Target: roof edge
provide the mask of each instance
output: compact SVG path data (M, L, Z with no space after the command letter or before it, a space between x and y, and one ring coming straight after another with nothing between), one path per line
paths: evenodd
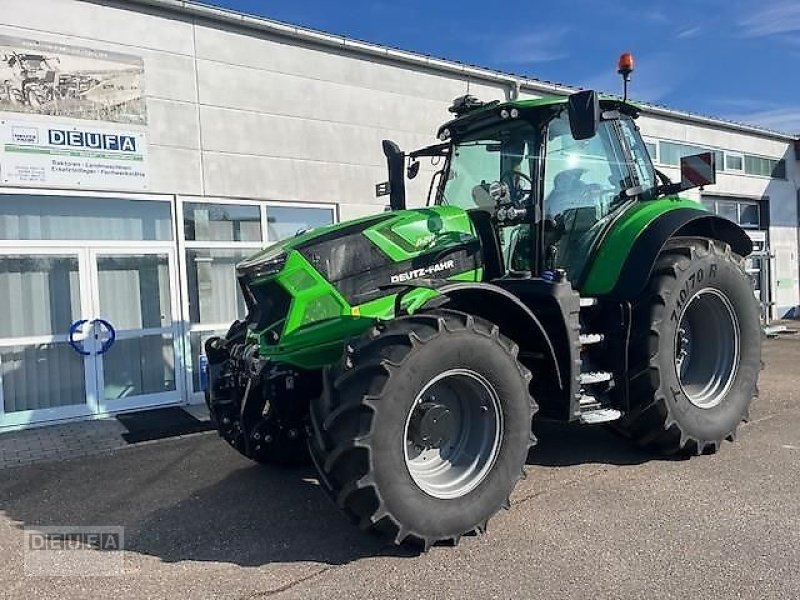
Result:
M583 89L559 83L540 80L487 68L458 62L324 32L263 17L250 15L232 10L189 0L127 0L124 4L146 6L193 17L248 28L327 47L333 47L406 64L510 86L509 95L513 98L522 89L536 93L563 96ZM702 125L711 126L788 142L798 140L800 136L751 125L636 101L644 114L683 120ZM99 0L81 0L95 3Z

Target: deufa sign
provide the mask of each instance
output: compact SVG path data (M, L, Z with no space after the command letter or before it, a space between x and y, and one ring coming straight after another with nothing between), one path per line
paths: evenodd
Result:
M133 135L112 134L74 130L70 130L48 129L48 138L50 145L59 146L68 146L89 149L113 151L128 152L136 152L136 139Z

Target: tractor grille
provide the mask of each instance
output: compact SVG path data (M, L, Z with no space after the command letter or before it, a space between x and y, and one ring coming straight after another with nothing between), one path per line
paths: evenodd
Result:
M247 317L248 322L253 323L256 330L262 330L285 318L288 314L292 298L285 289L273 280L250 286L243 282L243 286L252 296L254 302L250 306L250 311ZM276 334L275 341L283 328L283 325L273 328Z

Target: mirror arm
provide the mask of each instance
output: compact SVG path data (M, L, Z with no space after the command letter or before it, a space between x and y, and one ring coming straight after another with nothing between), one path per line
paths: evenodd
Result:
M447 155L449 150L449 143L441 143L425 147L408 153L408 157L411 159L415 159L421 157L435 157Z

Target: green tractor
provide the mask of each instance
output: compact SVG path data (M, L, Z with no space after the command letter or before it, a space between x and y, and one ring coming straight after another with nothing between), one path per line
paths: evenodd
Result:
M663 454L699 455L716 452L724 440L732 440L757 391L761 349L759 311L742 259L751 252L751 240L736 224L707 212L701 204L677 196L683 190L715 181L711 154L684 158L680 184L655 171L635 122L639 110L632 104L584 90L567 97L482 103L469 96L458 99L450 109L456 116L437 132L441 143L407 154L385 140L390 182L377 187L389 195L391 211L306 232L272 246L238 265L238 277L248 309L247 317L205 345L209 371L208 405L221 436L240 453L260 463L295 463L311 459L336 504L363 529L376 532L397 544L457 543L464 534L483 531L489 518L508 504L535 440L531 430L533 417L588 424L606 423L644 447ZM422 156L444 166L433 176L427 208L405 208L405 178L417 176Z

